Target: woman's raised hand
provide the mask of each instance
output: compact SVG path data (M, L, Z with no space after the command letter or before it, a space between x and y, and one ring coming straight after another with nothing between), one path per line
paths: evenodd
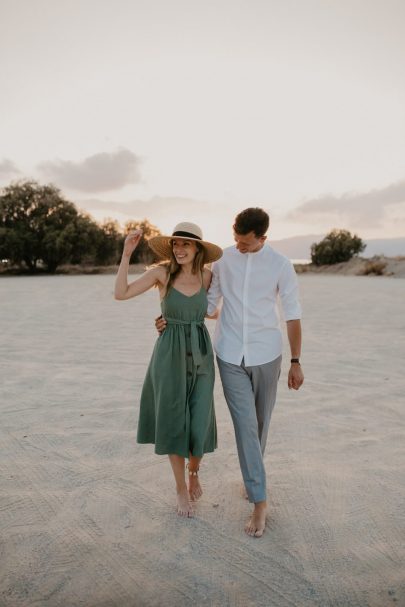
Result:
M128 257L130 257L135 249L138 245L143 233L141 229L137 229L137 230L130 232L127 236L124 242L124 247L123 254Z

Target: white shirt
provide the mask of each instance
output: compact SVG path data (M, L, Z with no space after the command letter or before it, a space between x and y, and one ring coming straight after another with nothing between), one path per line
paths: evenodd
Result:
M243 358L246 366L260 365L276 359L282 352L282 337L277 302L279 296L285 321L301 318L301 309L298 297L298 284L294 268L289 259L275 251L266 243L259 251L252 253L240 253L234 245L225 249L222 258L213 264L212 270L213 274L210 288L208 292L208 315L215 313L222 296L223 304L216 325L214 339L214 348L219 358L233 364L240 365Z

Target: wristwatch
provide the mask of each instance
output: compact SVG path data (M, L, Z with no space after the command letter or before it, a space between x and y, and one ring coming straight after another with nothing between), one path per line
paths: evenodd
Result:
M299 358L291 358L291 362L290 360L291 363L295 363L300 365L300 361Z

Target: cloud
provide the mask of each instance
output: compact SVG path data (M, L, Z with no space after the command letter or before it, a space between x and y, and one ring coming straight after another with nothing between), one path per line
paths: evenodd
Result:
M14 162L8 159L5 159L0 162L0 179L3 180L7 179L11 179L11 178L21 174L21 172L15 164Z
M135 154L125 148L121 148L113 153L100 153L86 158L80 162L63 161L63 160L44 162L38 165L38 170L48 179L55 182L59 186L85 192L101 192L122 189L125 185L139 182L140 178L139 169L140 160Z
M130 218L138 218L147 216L149 212L158 213L174 213L178 211L185 213L210 208L215 209L215 203L211 203L190 198L182 197L172 197L154 196L150 198L142 200L141 199L124 202L115 202L96 199L89 199L77 202L79 206L85 209L89 212L96 211L105 211L109 213L119 213Z
M348 192L339 197L328 195L306 201L288 214L286 219L301 223L339 225L370 228L379 227L387 215L395 216L395 205L401 216L400 208L405 202L405 179L383 188L371 190L367 192Z
M231 244L233 240L232 232L233 212L229 215L229 211L226 207L215 201L200 200L186 197L167 196L154 196L149 198L132 200L125 202L101 200L96 198L77 200L77 205L85 212L90 213L96 220L101 221L107 217L115 218L122 224L131 219L137 220L146 218L164 233L170 234L176 224L182 221L191 221L201 226L205 238L221 245Z

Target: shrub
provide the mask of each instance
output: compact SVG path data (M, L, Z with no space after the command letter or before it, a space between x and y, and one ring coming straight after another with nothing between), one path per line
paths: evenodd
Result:
M362 272L361 271L362 275L368 275L372 274L380 276L384 274L387 266L387 263L379 260L371 260L366 263Z
M341 230L333 229L321 242L312 244L311 249L311 262L316 265L330 265L350 260L355 255L363 251L366 246L361 239L356 235L352 235L348 230Z

